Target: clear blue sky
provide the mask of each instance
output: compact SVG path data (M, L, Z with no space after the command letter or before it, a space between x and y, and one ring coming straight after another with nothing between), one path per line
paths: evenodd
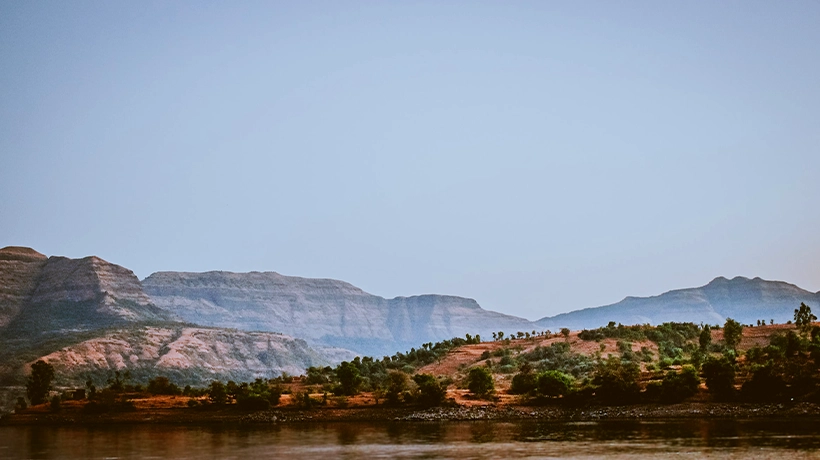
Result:
M476 298L483 307L532 318L705 283L717 276L755 276L789 281L816 292L820 283L820 1L759 2L747 1L695 2L102 2L0 2L0 245L27 245L49 255L99 256L132 269L142 278L159 270L275 271L290 275L343 279L383 297L439 292Z

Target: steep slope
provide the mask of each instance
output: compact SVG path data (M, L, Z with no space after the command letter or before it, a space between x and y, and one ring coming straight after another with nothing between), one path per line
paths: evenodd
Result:
M47 260L46 256L30 248L18 247L5 247L0 250L0 330L17 317L36 288L37 279Z
M285 372L294 375L302 374L306 367L336 364L324 353L310 348L305 341L280 334L259 332L252 333L226 329L173 326L120 329L61 349L39 358L52 364L62 384L82 385L88 378L104 379L116 370L128 370L136 381L145 381L156 375L166 375L179 384L204 385L215 379L223 380L248 381L258 378L273 378ZM343 359L352 359L353 355L347 352Z
M606 325L610 321L625 324L658 324L670 321L722 324L728 316L746 324L762 320L773 320L781 324L793 318L793 311L803 301L817 311L820 307L820 293L813 293L784 282L736 277L730 280L719 276L705 286L671 291L660 295L646 298L628 297L620 302L605 306L580 310L541 319L536 322L540 328L555 329L565 327L572 329L592 328Z
M429 295L388 299L373 295L345 282L326 279L311 279L285 276L272 272L233 273L225 272L190 273L158 272L143 280L143 288L155 304L190 322L212 326L233 327L245 330L277 331L304 338L320 344L349 348L364 354L390 354L426 343L468 334L490 335L494 331L523 331L532 329L532 323L524 319L484 310L472 299L449 296Z
M26 364L45 356L59 364L58 371L63 379L75 379L81 376L122 368L132 369L136 376L173 375L190 382L203 382L215 376L241 377L278 375L282 372L301 374L308 366L332 364L354 356L349 350L309 348L304 341L279 334L253 333L211 328L187 328L166 311L155 306L143 290L138 278L128 269L93 256L80 259L44 256L31 249L11 247L0 251L0 383L19 385L27 369ZM155 350L147 354L133 350Z

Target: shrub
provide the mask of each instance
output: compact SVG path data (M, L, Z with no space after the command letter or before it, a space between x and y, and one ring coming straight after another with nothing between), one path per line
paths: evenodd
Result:
M539 395L550 397L554 397L567 395L571 390L573 383L572 377L562 372L554 370L549 370L538 375L536 383L536 388Z
M485 397L493 393L495 389L495 385L493 377L489 369L485 367L481 366L479 367L475 367L471 369L468 375L468 389L475 395L481 397Z
M725 356L719 358L711 357L702 365L702 370L706 383L707 387L714 397L719 400L723 400L730 399L734 392L735 367Z
M679 402L696 394L700 381L695 367L691 365L684 365L680 373L670 371L665 375L661 385L661 390L660 399L666 402Z
M413 380L416 384L418 388L418 392L415 400L421 405L427 407L431 407L440 405L444 402L446 394L446 387L440 384L434 376L429 374L418 374L413 376Z
M782 375L776 371L773 365L771 363L759 367L754 371L751 379L744 383L741 390L743 398L755 402L774 402L784 399L787 389L786 383Z
M162 376L159 376L149 381L147 389L148 392L155 395L178 395L182 394L182 390L177 385L173 383L166 377Z
M399 371L392 370L388 373L387 382L387 387L385 392L385 396L388 404L395 405L400 404L403 393L407 390L409 381L407 374Z
M596 396L602 401L609 404L625 404L635 401L640 392L637 382L639 374L639 368L637 364L630 362L624 362L614 356L604 361L600 362L593 378L593 384L597 386L596 392Z
M537 384L537 375L534 373L531 365L525 362L521 367L520 372L514 376L511 383L510 392L512 394L527 394L535 391Z

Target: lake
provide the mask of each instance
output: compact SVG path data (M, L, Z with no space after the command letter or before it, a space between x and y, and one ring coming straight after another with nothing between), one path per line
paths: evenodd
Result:
M352 459L391 458L594 458L604 456L615 458L815 458L820 457L820 427L816 420L752 421L713 420L705 421L688 421L549 423L532 422L350 423L296 424L231 427L148 425L97 427L0 427L0 459L101 459L124 458L144 459L159 458L197 459L298 458L347 458Z

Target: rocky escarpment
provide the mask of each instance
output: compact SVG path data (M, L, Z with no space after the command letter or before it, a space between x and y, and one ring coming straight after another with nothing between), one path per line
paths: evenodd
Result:
M88 377L100 381L116 371L128 371L135 381L145 381L157 375L167 376L179 384L204 385L215 379L223 380L248 381L258 378L272 378L287 373L293 375L303 374L307 366L326 366L338 362L340 350L318 351L308 346L305 341L280 334L261 332L247 332L214 328L169 326L129 328L111 331L101 336L68 346L39 358L52 364L62 384L82 386ZM341 352L345 359L352 359L353 354Z
M137 277L128 269L93 256L79 259L52 256L48 258L30 248L11 248L0 249L0 326L17 336L72 330L91 330L116 324L146 321L165 321L172 318L169 314L153 305L149 297L145 294Z
M166 311L157 307L145 293L138 278L128 269L93 256L80 259L44 256L28 248L4 248L0 253L0 366L0 384L16 385L21 383L30 363L42 358L53 362L61 379L71 381L88 377L105 378L114 370L129 370L138 379L144 380L159 374L174 377L180 382L202 383L214 378L227 377L235 380L278 375L284 372L301 375L308 366L334 364L354 356L348 349L310 348L304 340L267 332L254 333L223 329L187 327Z
M782 324L793 318L793 311L803 302L816 311L820 308L820 293L812 293L789 283L752 278L736 277L732 279L718 277L705 286L671 291L657 296L642 298L629 296L620 302L610 305L580 310L538 320L539 328L555 328L566 327L574 330L604 326L611 321L624 324L659 324L670 321L721 324L729 317L746 324L754 324L757 320L774 321Z
M35 290L38 277L47 261L46 256L30 248L18 247L5 247L0 250L0 330L20 314L24 306Z
M143 287L156 305L188 321L211 326L230 327L246 330L276 331L308 339L316 343L347 348L366 354L381 355L403 351L427 342L433 342L467 334L489 336L495 331L504 330L510 332L532 330L532 323L524 319L484 310L472 299L451 296L431 295L386 299L368 293L348 283L327 279L311 279L285 276L272 272L232 273L226 272L190 273L158 272L143 280Z

